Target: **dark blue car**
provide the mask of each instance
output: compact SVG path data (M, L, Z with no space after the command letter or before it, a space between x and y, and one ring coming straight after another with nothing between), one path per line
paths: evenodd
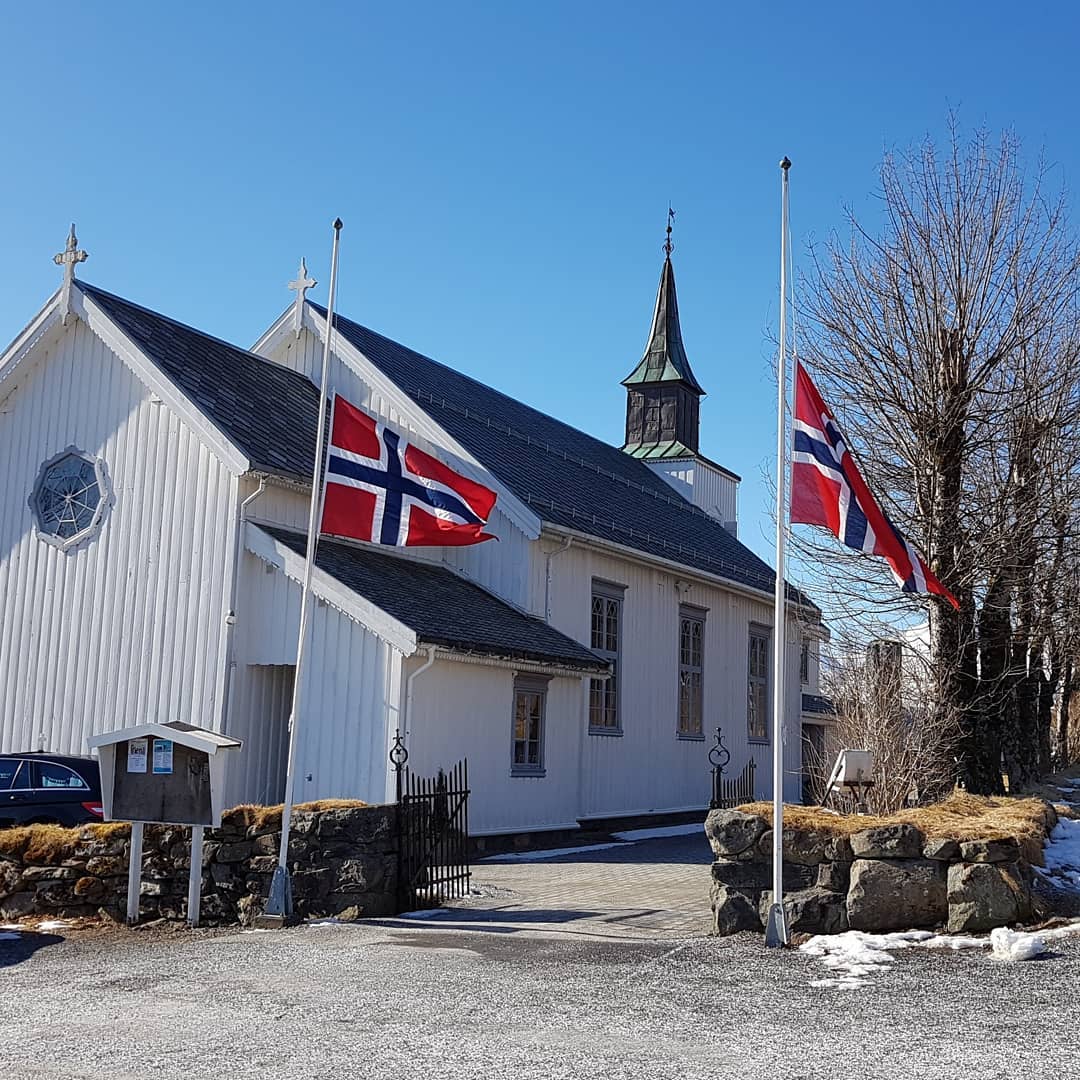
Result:
M65 826L73 826L102 820L101 787L98 763L95 758L32 752L0 755L0 827L42 823L53 823Z

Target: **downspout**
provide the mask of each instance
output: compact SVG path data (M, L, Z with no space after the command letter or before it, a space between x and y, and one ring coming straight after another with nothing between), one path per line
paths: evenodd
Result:
M402 718L402 737L407 750L408 748L410 730L408 725L411 719L414 683L417 677L429 669L436 660L436 651L435 647L428 647L427 652L427 659L425 663L409 675L406 680L406 688L404 714Z
M266 476L261 475L257 489L239 504L233 558L233 570L230 594L230 606L225 618L226 630L226 680L223 697L223 712L220 725L221 734L225 734L232 711L236 664L234 656L234 632L240 573L240 562L242 551L242 539L247 509L266 489Z
M546 560L545 605L545 621L550 623L551 614L552 559L566 552L570 547L573 541L572 537L567 536L561 547L547 553Z

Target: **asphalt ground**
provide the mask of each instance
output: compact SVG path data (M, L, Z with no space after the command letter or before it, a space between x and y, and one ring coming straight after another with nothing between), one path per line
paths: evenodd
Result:
M126 929L33 935L0 942L0 1078L32 1078L185 1078L328 1080L332 1078L633 1078L642 1080L740 1078L1069 1077L1080 1067L1076 1032L1080 1018L1080 941L1064 940L1049 959L1010 965L982 953L905 950L857 991L810 986L827 973L820 962L796 951L765 951L759 936L646 940L480 924L448 930L434 921L308 926L261 932Z

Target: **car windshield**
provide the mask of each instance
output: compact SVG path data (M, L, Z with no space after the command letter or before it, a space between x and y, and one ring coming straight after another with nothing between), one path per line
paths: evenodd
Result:
M14 786L13 782L21 764L21 760L8 758L0 758L0 791L8 790Z
M83 780L68 767L51 762L38 761L37 765L38 773L37 788L83 788L87 786Z

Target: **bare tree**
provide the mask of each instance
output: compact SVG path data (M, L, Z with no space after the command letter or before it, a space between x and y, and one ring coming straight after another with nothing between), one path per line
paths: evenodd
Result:
M873 784L864 800L871 814L888 814L914 803L933 802L945 796L955 785L956 755L962 729L954 720L943 724L927 684L932 677L925 655L895 639L871 643L864 656L849 654L830 665L823 683L836 708L836 721L824 769L825 776L837 747L865 748L874 754Z
M851 239L814 250L801 349L839 420L869 482L898 528L910 537L960 603L959 611L936 599L906 597L888 586L881 564L800 533L806 565L819 567L833 595L847 594L853 619L927 619L930 629L930 701L942 731L959 724L959 777L973 792L1003 791L1002 760L1014 790L1049 766L1051 715L1068 660L1075 654L1063 601L1077 564L1076 480L1080 470L1080 323L1077 316L1080 254L1066 220L1064 194L1050 190L1047 166L1025 173L1015 136L1007 132L996 143L982 130L965 142L954 125L943 156L929 140L910 153L888 155L880 169L884 228L872 231L851 217Z

